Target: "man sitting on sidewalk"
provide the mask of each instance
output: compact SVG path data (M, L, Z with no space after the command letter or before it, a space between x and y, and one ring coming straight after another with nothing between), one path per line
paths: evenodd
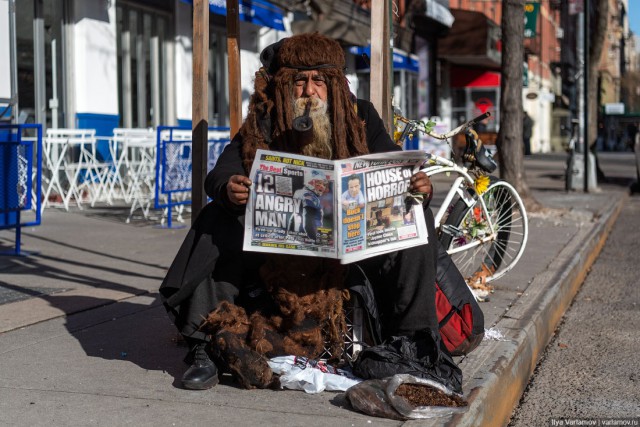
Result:
M261 55L263 66L255 75L255 91L251 98L248 115L239 132L222 153L215 167L206 178L205 189L213 201L202 210L179 251L160 288L164 303L179 330L189 344L192 363L182 378L183 387L190 389L207 389L218 383L217 370L211 355L220 356L230 341L216 341L210 346L212 336L201 328L203 319L223 303L243 307L249 313L257 309L255 295L264 295L269 276L287 277L292 267L308 266L319 271L318 281L332 279L338 290L347 286L348 277L361 269L372 286L376 301L365 301L365 307L378 309L383 338L405 335L415 342L422 353L435 354L446 349L441 345L435 306L435 283L437 243L431 212L425 208L430 243L360 261L341 276L337 274L338 262L324 258L310 266L315 258L295 256L283 260L282 255L243 252L243 222L251 181L248 176L257 148L293 153L328 159L339 159L372 153L400 150L390 139L378 114L369 102L355 99L349 91L344 73L345 59L342 47L335 41L319 34L302 34L290 37L268 47ZM314 124L313 141L305 146L301 145L292 127L293 118L302 115L308 100L312 101L311 116ZM427 175L419 171L411 179L410 192L424 194L425 204L430 200L432 188ZM297 283L292 279L281 285L294 294ZM266 386L249 382L247 386Z

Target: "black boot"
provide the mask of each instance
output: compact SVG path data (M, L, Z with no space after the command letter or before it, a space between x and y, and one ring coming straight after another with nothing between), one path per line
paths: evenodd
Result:
M194 345L192 351L193 360L191 365L184 374L182 378L182 384L184 388L194 390L206 390L218 384L218 369L210 357L206 350L208 344L205 342L201 342Z

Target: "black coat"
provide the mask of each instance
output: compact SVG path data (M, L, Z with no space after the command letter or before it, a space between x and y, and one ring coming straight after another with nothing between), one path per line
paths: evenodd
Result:
M237 134L220 156L214 168L207 176L205 182L205 191L214 200L204 207L193 224L169 269L167 274L160 287L160 292L164 304L183 334L190 335L191 330L184 331L185 315L193 319L200 319L215 308L215 297L212 302L193 305L191 299L195 289L204 281L213 278L214 283L225 282L239 287L255 279L259 263L253 261L262 258L260 253L243 253L242 249L245 206L240 207L225 203L226 184L232 175L244 175L241 152L242 138ZM370 153L375 153L402 150L399 146L392 142L381 119L371 103L363 100L357 100L357 115L365 122L368 148Z

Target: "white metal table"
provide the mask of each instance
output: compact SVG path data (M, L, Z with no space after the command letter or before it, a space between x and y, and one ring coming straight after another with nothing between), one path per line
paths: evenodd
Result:
M96 144L95 129L47 129L46 135L43 145L44 162L47 174L42 209L55 203L49 200L53 192L58 194L65 209L69 210L70 203L74 201L81 210L84 201L92 203L98 199L103 188L106 176L106 168L104 164L98 161L96 154Z

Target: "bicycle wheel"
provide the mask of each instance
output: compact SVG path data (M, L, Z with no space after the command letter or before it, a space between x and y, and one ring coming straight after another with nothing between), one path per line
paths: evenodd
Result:
M461 199L456 202L447 219L440 236L440 241L450 254L455 264L466 279L483 270L487 270L493 274L487 274L487 282L500 278L514 267L520 258L525 248L528 235L528 223L524 204L515 189L507 182L491 177L490 185L482 196L487 210L485 214L480 200L470 207ZM492 235L487 219L488 215L495 228Z

